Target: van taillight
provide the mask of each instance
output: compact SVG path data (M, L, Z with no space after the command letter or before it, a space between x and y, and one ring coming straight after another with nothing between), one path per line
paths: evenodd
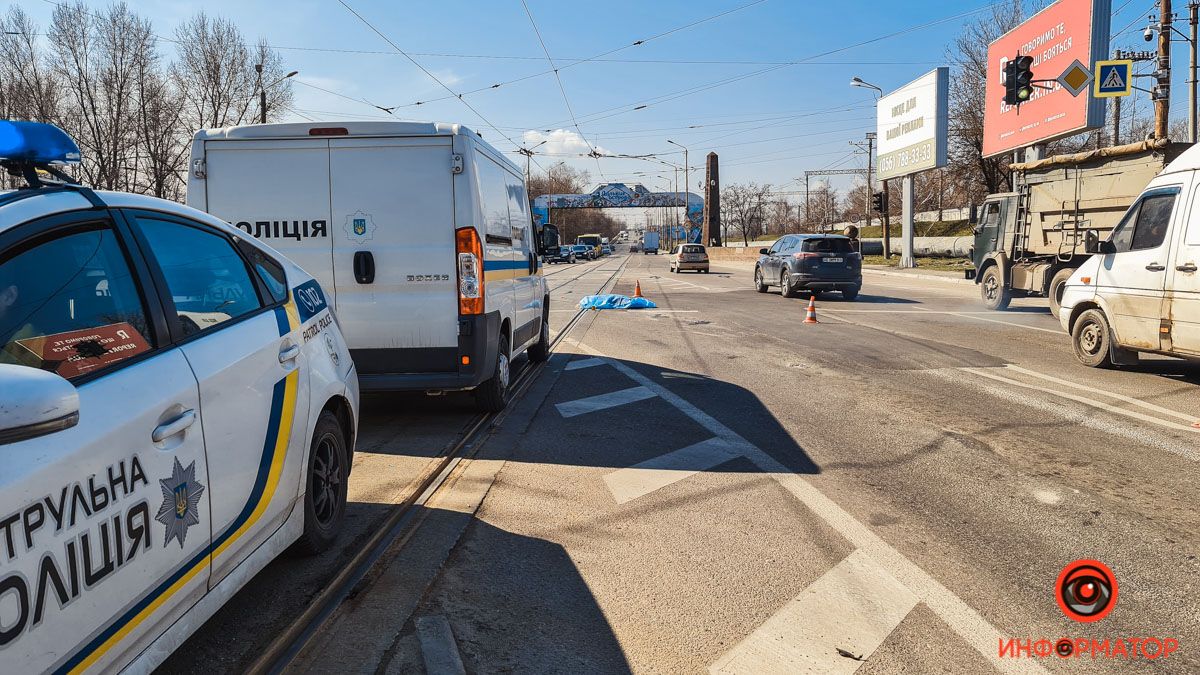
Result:
M477 315L484 313L484 297L483 256L481 240L474 227L466 227L456 230L456 244L460 315Z
M348 135L348 130L343 127L315 127L309 129L309 136L341 136Z

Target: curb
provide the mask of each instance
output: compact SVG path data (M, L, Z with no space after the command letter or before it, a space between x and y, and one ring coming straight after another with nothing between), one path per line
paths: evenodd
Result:
M864 266L864 272L871 272L887 276L933 280L955 284L975 285L975 281L967 279L930 274L899 272L877 268L869 266Z

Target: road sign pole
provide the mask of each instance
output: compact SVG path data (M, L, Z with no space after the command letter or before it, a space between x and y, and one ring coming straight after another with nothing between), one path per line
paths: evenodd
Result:
M917 267L914 255L914 181L913 174L905 174L902 180L903 205L902 210L902 253L899 268L913 268Z

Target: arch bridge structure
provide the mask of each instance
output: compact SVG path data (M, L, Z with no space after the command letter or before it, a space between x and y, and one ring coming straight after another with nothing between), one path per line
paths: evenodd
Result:
M674 239L700 243L704 205L703 198L693 193L671 192L651 192L642 184L608 183L599 186L589 194L563 194L541 195L534 199L532 211L535 224L539 228L548 222L550 209L595 208L629 208L686 207L686 224L674 233Z

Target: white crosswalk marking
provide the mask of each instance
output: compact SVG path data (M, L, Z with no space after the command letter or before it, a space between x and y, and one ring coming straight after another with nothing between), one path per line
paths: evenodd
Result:
M741 455L737 449L721 438L713 438L608 474L603 478L618 504L622 504L724 463Z
M856 550L836 566L823 575L710 667L710 673L790 674L795 673L854 673L918 603L918 597L860 550ZM845 657L837 652L838 647L863 660Z
M558 404L556 406L561 415L566 418L607 409L655 397L655 393L643 386L632 388Z
M604 361L598 358L588 358L586 359L574 360L567 364L564 370L568 371L581 369L604 365Z

